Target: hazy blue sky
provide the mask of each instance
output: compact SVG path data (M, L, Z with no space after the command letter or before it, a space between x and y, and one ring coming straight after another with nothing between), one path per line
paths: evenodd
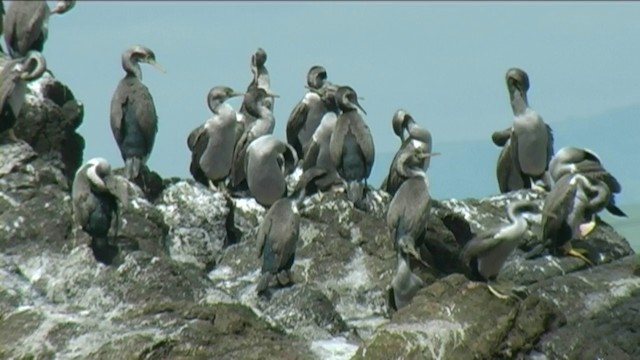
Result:
M491 131L508 126L512 119L504 77L507 68L517 66L527 71L531 79L530 104L550 124L570 118L586 117L640 102L640 42L640 3L477 2L348 2L194 2L178 1L151 2L79 1L73 10L61 16L50 17L49 38L44 50L50 69L84 102L86 114L80 132L87 141L85 160L95 156L107 157L116 168L123 164L109 127L109 105L114 90L123 73L120 61L121 52L132 44L143 44L153 49L166 74L143 64L143 80L153 94L159 116L159 133L148 165L162 175L187 177L190 157L185 141L190 130L211 116L204 100L210 87L224 84L244 91L251 78L248 61L257 46L266 49L273 90L283 96L275 102L276 136L285 139L285 123L296 102L303 96L306 73L311 65L320 64L327 68L330 81L351 85L364 99L361 103L368 113L366 119L373 133L377 152L394 151L400 142L391 133L390 119L395 109L404 108L433 133L435 151L439 143L490 138ZM478 159L469 153L469 161L487 161L488 171L494 174L495 158ZM375 163L374 171L386 171L388 163Z

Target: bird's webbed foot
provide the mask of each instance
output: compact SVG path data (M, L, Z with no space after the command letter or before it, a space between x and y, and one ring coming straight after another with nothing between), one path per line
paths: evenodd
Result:
M542 193L546 193L548 190L546 184L540 181L536 182L532 182L531 185L531 190L535 192Z
M276 275L276 277L278 284L282 287L288 287L293 285L293 281L289 270L284 270L280 272Z
M570 256L576 257L586 262L588 265L593 266L593 262L589 260L586 256L587 253L588 255L588 250L582 249L574 248L569 245L569 246L565 248L565 255Z
M509 299L518 301L524 299L528 294L526 287L518 286L514 286L511 284L502 283L495 280L490 280L492 281L487 281L487 287L490 293L502 300L509 300Z

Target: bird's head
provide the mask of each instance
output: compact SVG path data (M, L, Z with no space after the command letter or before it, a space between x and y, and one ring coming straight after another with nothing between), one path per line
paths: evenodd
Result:
M346 111L351 111L359 109L366 115L367 114L363 107L358 103L359 98L357 94L353 88L349 86L339 86L336 92L336 100L338 105L341 110Z
M523 70L519 68L509 68L506 74L506 82L510 92L512 93L516 90L525 95L529 89L529 79L527 73Z

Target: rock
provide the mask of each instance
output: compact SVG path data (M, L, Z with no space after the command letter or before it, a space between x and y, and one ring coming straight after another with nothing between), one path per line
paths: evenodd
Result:
M226 206L228 200L220 193L215 193L198 183L194 182L181 181L166 188L155 206L162 212L165 222L170 228L169 235L167 240L169 253L172 258L177 261L192 263L204 269L211 270L219 261L222 256L222 251L227 239L226 219L231 211Z
M65 85L54 77L51 71L47 70L39 79L28 82L27 97L14 128L17 137L27 142L35 152L42 156L57 159L65 165L60 168L71 185L75 172L81 165L83 160L84 140L76 131L82 123L84 114L83 104L75 98L71 90ZM4 66L5 59L0 56L0 68Z
M426 284L407 306L391 314L385 298L395 267L395 254L385 221L389 195L373 189L368 192L369 211L356 210L343 193L331 192L307 197L301 210L302 223L290 287L273 287L266 298L254 294L261 267L254 234L266 211L252 199L229 198L190 180L156 178L154 194L116 175L128 200L119 210L119 226L110 233L118 252L106 264L97 260L87 235L80 231L75 239L71 232L71 207L66 166L59 157L40 154L24 143L0 145L0 358L55 358L140 359L199 358L234 359L428 359L507 358L530 359L557 358L638 358L636 328L639 324L640 262L624 239L603 221L580 245L588 249L596 266L588 267L578 259L546 256L525 260L524 253L539 243L539 216L517 251L510 256L498 279L527 287L523 301L502 301L489 294L485 283L475 282L471 268L460 261L459 251L477 232L506 220L506 202L528 196L542 205L543 195L524 190L483 199L446 200L434 201L424 246L420 249L432 268L413 268Z

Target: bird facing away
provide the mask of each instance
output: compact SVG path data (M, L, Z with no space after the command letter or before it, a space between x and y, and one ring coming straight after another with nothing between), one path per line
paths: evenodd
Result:
M278 199L268 210L259 226L256 239L258 252L258 258L262 258L261 276L256 287L256 293L263 294L267 289L274 275L281 285L291 284L290 270L295 260L295 252L299 236L300 222L300 208L304 199L306 184L316 176L322 175L325 170L315 168L305 173L300 180L296 190L292 196Z
M108 235L114 216L116 217L116 231L118 224L117 216L118 212L118 200L123 201L124 197L110 185L111 167L107 160L102 158L93 158L77 170L72 187L72 202L74 226L74 234L79 227L92 237L92 248L97 259L101 260L97 252L108 250L109 246Z
M261 88L253 87L245 94L244 101L246 112L256 120L252 122L247 123L243 133L236 143L233 155L233 160L230 179L232 187L237 188L246 180L245 164L245 159L247 150L251 142L263 135L267 135L272 134L275 127L275 119L271 110L266 106L265 99L272 97L279 97L279 95L268 92Z
M395 154L390 166L388 174L380 188L393 196L402 183L407 179L398 172L399 167L397 163L399 156L403 151L407 147L411 148L410 151L417 149L422 149L427 153L432 153L432 137L429 131L419 126L407 111L400 109L395 112L392 118L392 126L395 134L400 138L401 142L400 148ZM427 170L430 164L430 157L422 159L417 165L425 171ZM409 136L404 136L405 130Z
M270 206L281 198L287 196L287 189L285 177L288 173L294 169L297 163L297 157L293 148L289 145L281 141L272 135L263 135L252 142L247 149L246 166L247 181L250 193L256 200L260 204L266 207Z
M319 125L323 117L329 110L320 93L313 90L319 90L325 85L327 78L327 73L324 67L317 65L313 65L309 70L307 76L307 83L308 91L300 102L295 106L290 115L287 122L286 129L287 142L295 148L299 158L302 159L308 148L315 130Z
M553 155L553 137L551 129L536 112L529 107L527 97L527 92L529 88L529 77L522 69L512 68L507 71L506 80L514 116L510 141L510 154L515 167L522 175L531 178L532 189L539 191L545 190L535 184L535 180L544 180L550 188L549 180L546 173L550 159Z
M28 52L27 57L10 60L5 63L0 73L0 134L6 134L8 139L14 142L19 141L15 135L13 128L16 123L21 110L24 103L27 90L27 82L39 78L46 70L46 61L42 54L36 51Z
M498 226L479 233L465 245L461 252L461 256L465 264L468 264L473 258L477 259L477 270L481 277L485 280L491 293L497 297L503 299L511 297L501 293L492 287L500 271L509 255L517 248L529 226L529 220L522 215L527 212L540 212L537 206L534 202L527 200L522 200L509 203L507 207L507 215L510 223Z
M75 6L75 0L67 1L58 1L56 7L52 10L50 10L45 0L30 0L28 1L11 1L7 9L5 18L2 24L6 46L10 56L14 58L19 57L26 56L27 52L34 50L39 52L43 52L43 48L48 36L48 23L50 14L64 14Z
M557 152L551 160L549 167L549 172L553 181L556 182L564 176L579 173L586 176L590 181L602 181L607 186L608 194L602 203L596 204L596 208L594 213L589 214L590 221L581 225L581 231L585 236L591 232L596 226L595 212L599 212L606 208L612 215L623 217L628 216L615 205L615 195L621 192L622 188L617 179L609 172L603 166L600 159L596 153L588 149L573 147L564 147Z
M388 207L386 220L394 246L397 250L399 238L407 237L411 239L407 252L417 259L423 261L415 247L423 241L430 215L431 203L428 180L424 171L419 166L425 158L432 156L423 149L425 148L413 149L405 148L399 157L398 164L400 174L406 179L395 194Z
M207 96L207 103L213 115L205 123L201 131L194 133L195 138L187 140L193 143L190 171L196 180L216 190L216 185L224 186L224 182L227 178L230 172L235 144L235 134L237 122L236 112L225 101L233 97L245 95L236 91L227 86L216 86L210 90Z
M139 45L128 48L122 55L122 66L126 73L125 77L119 81L111 102L110 119L111 129L124 161L126 177L130 180L136 179L140 174L141 169L146 163L152 151L158 127L158 119L153 99L148 89L142 82L142 74L139 63L148 63L164 73L164 69L157 63L154 52L149 48Z
M578 173L562 177L554 186L545 199L542 217L542 239L545 244L551 244L552 253L557 253L560 249L564 254L577 257L592 265L590 260L583 255L581 250L572 248L571 240L584 237L580 229L580 225L584 220L586 214L592 211L608 197L610 191L603 181L591 181L584 175Z
M338 116L336 126L330 140L330 154L338 173L346 184L346 191L349 199L355 207L364 210L364 190L367 185L367 180L370 175L375 159L375 149L373 139L369 128L362 117L358 112L359 108L366 116L366 111L360 106L355 90L348 86L340 86L336 92L336 102L342 113Z
M411 271L409 254L412 252L410 244L414 241L408 235L399 239L398 244L396 270L387 294L389 306L392 310L397 310L409 304L415 295L424 285L423 280Z

